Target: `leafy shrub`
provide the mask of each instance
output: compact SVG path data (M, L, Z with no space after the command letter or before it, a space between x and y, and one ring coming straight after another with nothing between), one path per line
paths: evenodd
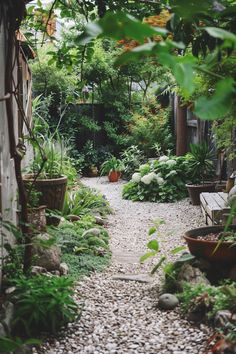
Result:
M170 111L162 109L155 103L153 103L142 107L140 113L134 113L133 118L130 124L130 131L132 138L133 144L138 146L147 156L152 156L155 152L154 145L159 144L163 153L173 149L173 140L170 127L169 126L169 119Z
M102 253L101 250L108 252L109 244L109 237L107 231L102 227L96 225L93 217L89 215L83 217L78 221L73 223L69 222L65 222L52 232L57 238L57 240L61 247L63 253L89 254L94 255L98 255ZM96 237L93 233L84 235L86 231L95 227L101 231Z
M75 190L67 191L64 204L63 211L63 216L67 217L69 215L75 215L80 216L85 215L91 213L98 213L104 216L105 215L111 213L111 209L108 202L103 195L94 189L92 189L83 186Z
M192 304L196 301L196 298L204 294L207 294L211 300L212 305L208 314L209 319L212 319L217 312L221 310L227 310L227 309L231 310L235 307L236 291L236 283L234 282L231 284L224 285L219 287L208 285L202 284L192 285L187 283L184 285L184 289L182 293L178 295L181 302L181 307L183 312L187 313Z
M12 294L12 300L15 304L14 328L17 332L25 334L29 336L45 331L56 333L61 327L74 319L77 313L77 306L72 297L73 293L73 282L70 278L64 277L49 277L40 275L32 278L25 278L23 277L15 280L15 290Z
M172 157L162 156L158 160L139 166L139 172L133 174L132 180L123 187L123 192L122 194L124 199L129 199L135 201L168 202L173 202L185 197L187 194L185 184L190 179L189 163L189 159L182 157Z
M122 178L129 180L132 176L132 175L139 167L143 162L144 164L145 158L143 153L137 146L133 145L132 145L123 152L121 156L124 167L124 169L122 173Z
M102 256L87 254L85 254L77 255L73 254L66 253L62 255L62 261L69 265L69 273L73 278L77 279L82 276L86 276L90 274L92 272L101 272L109 265L110 261L111 258L110 253L108 253Z

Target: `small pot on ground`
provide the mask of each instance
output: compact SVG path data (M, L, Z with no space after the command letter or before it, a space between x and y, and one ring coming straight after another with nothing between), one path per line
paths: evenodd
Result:
M204 192L215 192L215 183L211 182L204 182L204 184L186 184L186 185L189 195L192 205L200 205L200 194Z
M202 258L214 263L215 262L226 264L236 264L236 247L235 242L227 241L219 241L207 240L207 237L212 234L218 234L224 231L224 226L206 226L208 227L203 227L190 230L185 233L184 238L186 241L190 252L197 257ZM229 229L236 233L236 225L231 225ZM201 239L197 238L201 235Z
M109 175L108 176L109 182L117 182L119 179L121 175L121 172L117 171L110 171Z

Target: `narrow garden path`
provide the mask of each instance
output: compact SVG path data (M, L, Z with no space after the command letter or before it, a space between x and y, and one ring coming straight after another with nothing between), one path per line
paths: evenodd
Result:
M142 274L147 274L151 266L151 262L140 266L138 258L146 251L147 232L154 219L161 218L165 220L165 224L160 226L161 236L161 253L166 254L176 246L182 244L181 236L185 230L203 224L203 219L200 212L200 208L191 206L187 199L173 204L137 203L121 199L122 182L116 183L108 183L106 178L87 178L82 180L85 185L99 189L109 201L114 211L113 215L108 217L108 229L111 237L112 265L103 273L98 273L84 279L78 286L76 296L83 307L82 315L78 322L71 324L67 330L57 339L53 339L44 345L39 353L77 353L110 354L114 353L123 354L143 353L148 354L166 354L203 353L206 341L209 336L208 329L201 324L200 328L190 324L180 316L179 309L172 311L163 312L157 308L158 292L160 288L162 274L161 270L152 280ZM140 279L146 282L126 281L114 279L119 273L119 276L130 274L138 274Z

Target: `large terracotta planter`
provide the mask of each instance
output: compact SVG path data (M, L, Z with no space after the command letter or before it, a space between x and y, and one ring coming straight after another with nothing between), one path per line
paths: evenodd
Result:
M224 231L224 226L209 226L207 227L198 228L185 232L184 238L186 241L190 252L197 257L205 259L211 262L223 263L228 264L236 264L236 244L234 247L232 242L228 242L224 241L225 242L220 243L219 247L216 249L218 241L213 241L197 239L198 235L203 237L212 233L218 233ZM229 229L236 231L236 225L232 225Z
M58 178L50 179L38 179L35 181L33 180L32 175L24 175L24 184L30 183L34 183L34 188L41 193L39 199L39 203L46 206L48 210L57 212L57 211L61 212L63 208L64 200L66 191L67 181L67 177L63 176ZM60 219L56 217L51 217L47 216L47 224L52 225L59 225Z
M200 205L200 194L204 192L214 192L215 190L215 183L210 182L206 182L206 183L198 185L186 184L186 185L192 205Z
M119 171L111 171L108 176L109 182L117 182L119 179L121 175L121 172Z

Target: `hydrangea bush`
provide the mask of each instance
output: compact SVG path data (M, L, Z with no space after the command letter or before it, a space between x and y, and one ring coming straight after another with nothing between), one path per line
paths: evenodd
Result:
M167 202L173 202L187 196L187 191L185 185L191 179L189 165L190 159L188 155L184 157L166 156L162 156L158 159L140 166L138 172L136 172L132 175L132 179L123 187L123 198L135 201Z

